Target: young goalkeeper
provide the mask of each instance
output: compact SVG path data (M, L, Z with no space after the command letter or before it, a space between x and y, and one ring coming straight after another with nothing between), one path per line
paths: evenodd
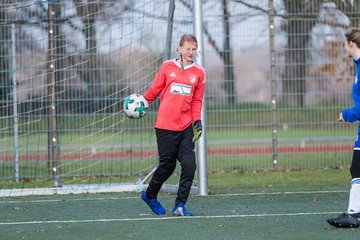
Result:
M157 117L155 124L155 129L157 140L159 159L159 163L145 192L142 192L141 198L151 209L156 214L164 214L167 212L156 198L164 182L171 176L175 169L176 165L176 161L180 161L181 171L179 186L174 206L172 210L173 214L180 216L193 216L185 207L191 188L195 174L196 166L195 154L194 150L195 146L195 141L200 137L202 129L201 114L202 102L205 85L205 71L201 66L193 62L196 55L198 45L197 40L193 35L186 34L181 37L178 49L179 57L175 59L165 61L162 65L154 79L153 83L144 95L145 99L150 103L160 96L160 104Z
M332 219L327 219L328 223L336 227L359 227L360 207L360 125L358 131L358 135L355 141L353 155L350 170L351 175L352 179L350 192L348 208L347 212L340 215L336 218ZM356 73L352 89L352 96L354 103L354 107L350 108L343 111L339 114L338 121L343 122L354 122L360 120L360 29L351 29L345 34L346 40L344 44L344 47L347 53L352 57L354 62L356 66Z

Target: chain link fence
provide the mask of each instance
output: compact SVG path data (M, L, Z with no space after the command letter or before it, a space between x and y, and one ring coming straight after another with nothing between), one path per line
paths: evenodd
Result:
M33 1L1 1L0 6L0 173L0 182L40 182L59 176L68 183L117 181L122 178L136 178L151 171L156 164L156 144L153 128L158 102L154 103L146 117L137 121L127 119L121 112L122 99L130 93L146 91L160 65L167 56L176 57L176 47L181 34L193 31L192 1L176 0L173 15L168 1L159 0L123 1ZM207 0L203 2L204 65L207 75L206 98L207 160L208 172L245 171L257 171L277 169L313 169L347 167L350 163L357 124L337 123L339 111L352 106L351 89L354 73L353 64L343 49L344 31L358 25L360 8L358 1L310 1L282 0L223 1Z

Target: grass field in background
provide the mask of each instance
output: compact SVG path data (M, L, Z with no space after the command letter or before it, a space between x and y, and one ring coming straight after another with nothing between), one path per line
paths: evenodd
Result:
M71 149L70 143L74 143L80 146L92 145L96 143L101 146L117 146L126 145L130 143L138 143L143 141L143 144L156 140L155 134L153 128L145 130L128 130L119 134L104 131L97 134L90 131L74 132L65 132L60 134L60 145ZM303 128L287 126L286 130L279 128L278 131L279 138L331 138L348 136L352 137L356 136L357 130L357 125L346 124L345 126L333 125L333 128L311 127L301 127ZM254 127L249 127L243 128L227 126L222 127L221 129L210 126L207 129L207 139L209 143L221 141L230 141L234 140L239 141L245 141L251 139L271 139L271 127L269 126L265 128L258 129ZM46 149L47 140L48 136L46 131L45 133L23 134L19 134L18 139L19 144L22 148L26 146L30 149L40 147L40 150ZM14 143L14 135L8 135L2 138L0 143L4 146L12 146ZM341 135L338 133L341 129Z
M277 168L274 170L272 165L271 154L245 154L241 155L233 154L208 154L207 165L207 169L211 177L211 173L232 172L238 172L242 173L256 171L284 171L313 169L331 169L350 165L351 161L352 152L343 152L339 153L329 152L324 152L323 154L313 153L299 153L296 155L292 152L290 157L285 153L279 155ZM130 182L134 182L141 171L145 174L151 170L156 163L155 158L151 161L146 161L142 158L132 157L134 158L125 158L103 159L99 158L93 159L84 159L80 161L75 161L72 159L62 160L62 180L63 184L90 184ZM19 183L15 182L12 176L13 163L5 161L1 164L0 173L1 171L0 185L1 189L12 188L37 187L53 187L53 179L48 177L49 173L47 170L47 160L42 161L20 161L20 173L23 178ZM146 166L147 170L143 171ZM178 167L176 172L179 172Z
M63 184L89 184L125 182L134 181L140 173L148 173L156 164L156 141L153 128L154 114L152 111L146 118L132 121L124 119L121 115L102 114L96 115L63 115L59 116L60 167ZM339 124L334 117L341 108L311 108L295 111L290 108L281 107L279 111L277 168L281 170L320 169L344 167L350 164L352 151L353 137L356 132L356 124ZM207 163L207 169L209 173L227 172L241 172L269 170L273 169L271 146L271 124L269 106L255 105L238 105L226 110L213 107L208 109L207 118L207 146L208 150ZM34 119L22 118L19 122L19 152L20 158L19 165L20 183L14 182L14 171L13 150L14 138L11 134L12 128L8 126L9 121L0 120L2 131L0 165L0 189L9 188L50 187L54 184L49 168L51 164L47 160L48 149L47 120L44 116L34 116ZM5 133L6 128L11 131ZM97 154L93 155L94 148Z
M297 191L306 190L324 190L350 188L351 178L348 168L344 168L342 169L294 170L276 170L258 171L242 172L209 174L208 177L209 192L213 194L217 194L237 192L270 191L270 192L277 191L285 191L293 189Z

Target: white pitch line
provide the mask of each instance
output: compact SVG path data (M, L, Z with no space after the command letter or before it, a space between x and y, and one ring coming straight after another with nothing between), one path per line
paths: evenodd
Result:
M253 214L231 215L225 215L203 216L179 217L159 217L139 218L107 219L103 219L71 220L53 220L45 221L11 222L0 222L0 226L3 225L20 225L43 224L49 224L64 223L62 224L71 223L87 223L110 222L121 222L144 221L153 221L176 220L180 220L207 219L232 218L242 218L265 217L275 217L298 216L321 215L339 214L339 212L318 212L316 213L312 212L307 213L285 213L263 214Z
M350 191L348 190L331 190L327 191L323 190L324 191L300 191L288 192L290 191L282 192L263 192L245 193L223 194L217 194L204 196L194 195L192 197L223 197L246 196L252 196L283 195L306 194L322 194L343 193L347 193ZM16 200L8 201L1 201L0 199L0 204L4 204L25 203L37 203L56 202L60 202L83 201L94 201L117 200L140 199L139 195L135 197L122 197L100 198L88 198L84 199L80 198L68 199L61 199L55 200L51 199L47 200L23 200L25 201L20 200L14 201ZM173 196L172 196L166 195L168 196L161 196L161 198L173 198Z
M210 195L208 196L220 196L222 197L227 196L225 197L232 196L250 196L257 195L255 196L262 195L286 195L305 194L318 194L337 193L346 193L350 191L348 190L332 190L327 191L323 190L325 191L304 191L288 192L290 191L282 192L268 192L250 193L240 193L228 194Z

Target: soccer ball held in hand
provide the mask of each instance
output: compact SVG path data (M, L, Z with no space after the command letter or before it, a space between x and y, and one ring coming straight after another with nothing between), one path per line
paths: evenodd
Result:
M133 119L137 119L141 118L147 114L149 105L146 99L140 94L132 94L125 98L123 105L123 108L124 112L128 118Z

